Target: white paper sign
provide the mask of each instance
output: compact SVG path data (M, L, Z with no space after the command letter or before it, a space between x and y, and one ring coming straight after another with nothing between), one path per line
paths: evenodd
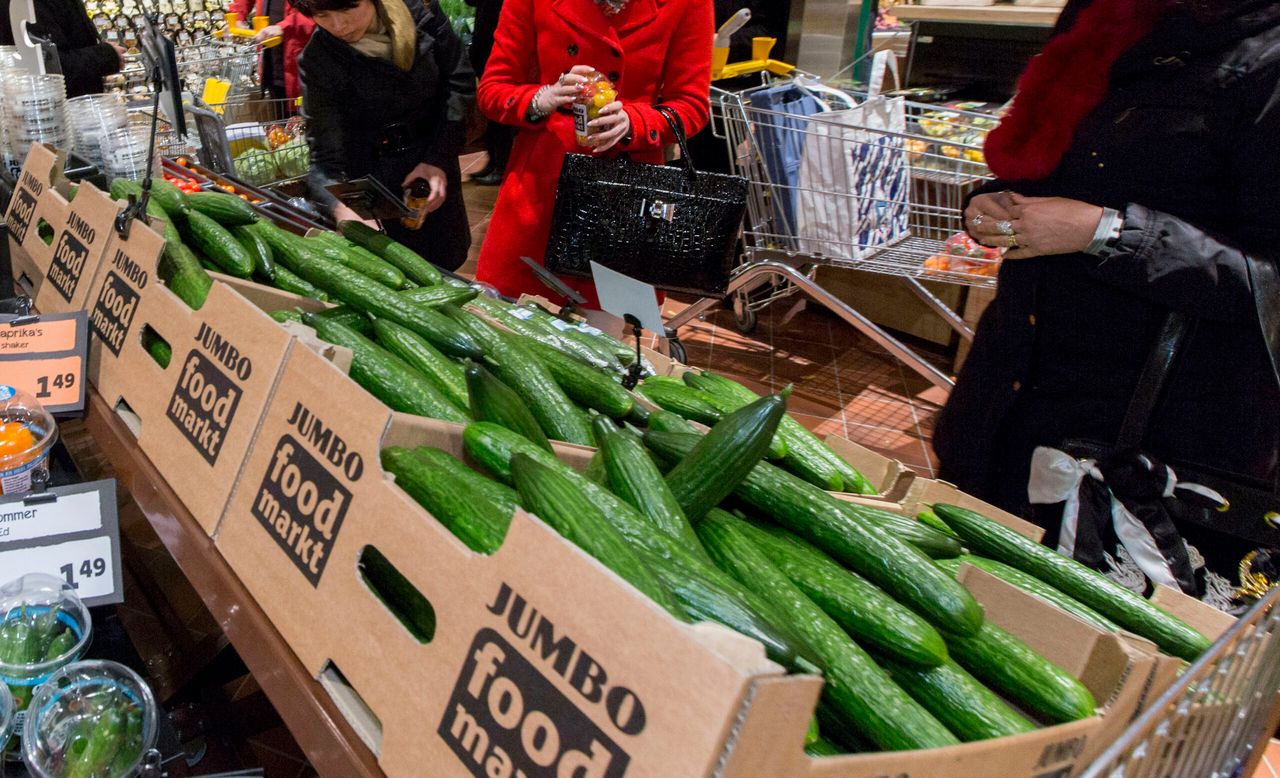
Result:
M7 581L32 573L45 573L60 577L74 587L80 599L105 598L114 595L119 576L115 566L117 553L113 547L113 538L104 534L94 537L57 543L45 546L33 546L0 552L0 570Z
M628 314L635 316L646 330L659 335L665 335L665 327L658 302L656 288L592 261L591 265L593 278L602 310L621 318Z
M0 504L0 541L4 542L54 537L60 535L100 529L102 525L98 494L94 492L61 496L56 502L29 505L19 502Z

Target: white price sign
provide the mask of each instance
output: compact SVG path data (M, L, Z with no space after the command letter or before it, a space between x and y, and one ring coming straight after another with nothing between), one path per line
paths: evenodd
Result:
M57 576L77 590L77 594L90 606L123 602L118 519L114 479L47 489L39 494L11 495L0 499L0 576L1 582L36 572Z

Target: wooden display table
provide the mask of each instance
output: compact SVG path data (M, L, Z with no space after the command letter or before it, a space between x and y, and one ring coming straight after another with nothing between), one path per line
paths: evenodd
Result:
M905 22L917 22L921 21L1053 27L1062 9L1054 6L1021 6L1004 4L984 6L896 4L892 9L892 15Z

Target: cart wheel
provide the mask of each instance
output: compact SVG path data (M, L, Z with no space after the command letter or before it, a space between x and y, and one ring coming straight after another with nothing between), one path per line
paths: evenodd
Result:
M737 330L744 334L749 334L756 328L758 321L756 313L747 305L745 301L740 298L735 300L734 309L734 323Z
M687 351L683 344L676 338L668 339L668 357L673 360L683 364L688 364L687 359Z

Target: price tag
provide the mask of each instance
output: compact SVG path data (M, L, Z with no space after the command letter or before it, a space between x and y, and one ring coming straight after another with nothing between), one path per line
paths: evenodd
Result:
M0 497L0 580L7 581L29 573L38 572L57 576L77 590L77 594L91 607L122 602L123 596L115 480L105 480L48 489L39 493Z
M85 401L84 373L87 362L87 314L84 310L60 314L23 316L0 314L0 373L4 378L3 383L14 386L34 396L51 414L83 411Z

